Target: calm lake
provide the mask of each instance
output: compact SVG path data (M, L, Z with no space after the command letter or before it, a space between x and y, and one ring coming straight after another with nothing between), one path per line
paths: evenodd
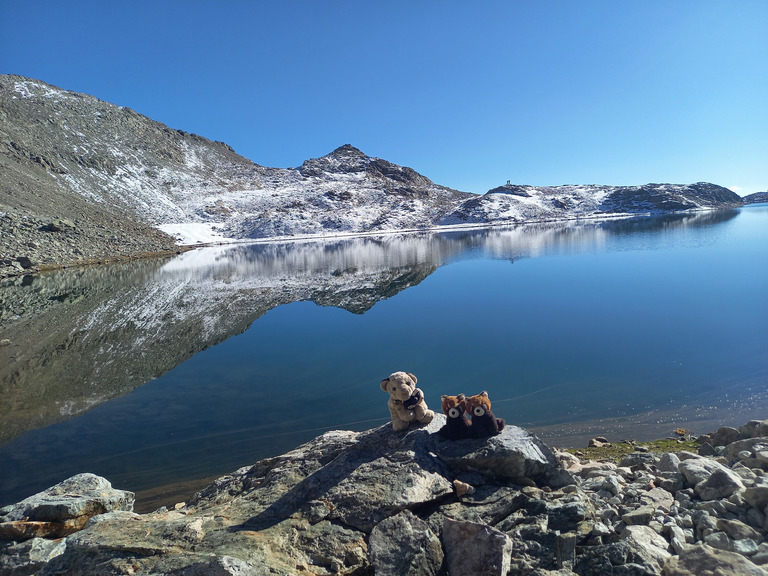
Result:
M202 481L290 449L329 429L364 430L390 420L380 380L398 369L415 373L431 407L439 411L441 394L489 392L496 415L531 430L554 446L583 446L590 436L642 440L670 436L678 426L699 433L768 416L768 204L738 210L434 234L407 234L316 242L271 243L204 248L167 260L146 261L30 276L0 285L0 338L11 342L0 348L0 505L9 504L82 471L103 475L119 488L178 501Z

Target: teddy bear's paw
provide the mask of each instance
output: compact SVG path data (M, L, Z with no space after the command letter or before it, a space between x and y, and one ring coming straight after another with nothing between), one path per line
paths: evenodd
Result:
M409 422L400 420L396 421L392 421L392 427L394 431L401 431L406 430L409 426Z
M429 424L434 418L435 413L431 410L429 410L418 420L422 424Z

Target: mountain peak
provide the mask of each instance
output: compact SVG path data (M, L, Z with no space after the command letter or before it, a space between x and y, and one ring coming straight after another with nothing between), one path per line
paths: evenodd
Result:
M345 144L333 150L328 156L338 157L343 156L349 156L366 157L367 155L357 148L349 144Z

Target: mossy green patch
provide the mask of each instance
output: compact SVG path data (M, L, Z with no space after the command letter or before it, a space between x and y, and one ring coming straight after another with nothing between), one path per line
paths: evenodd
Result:
M609 461L617 463L627 455L636 451L649 452L659 454L670 452L690 451L696 453L699 445L694 439L672 439L662 439L646 442L631 443L627 442L616 442L601 447L569 448L562 450L575 455L583 460L594 460Z

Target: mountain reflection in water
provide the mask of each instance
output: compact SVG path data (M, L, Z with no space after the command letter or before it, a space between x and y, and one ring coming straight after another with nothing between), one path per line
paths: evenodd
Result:
M386 421L386 401L377 381L395 369L416 371L432 408L439 409L439 394L488 390L498 402L497 414L522 424L514 398L540 393L548 386L559 386L557 394L575 404L562 387L583 385L572 369L590 374L597 359L587 358L583 367L572 364L591 344L577 342L598 323L623 338L622 317L637 323L638 317L623 310L628 301L619 299L614 307L575 316L572 324L553 324L556 331L572 331L573 353L557 343L562 336L552 334L551 317L592 305L568 290L575 261L564 270L536 267L535 274L552 275L546 285L553 298L540 306L542 330L524 311L530 296L511 317L479 314L476 325L468 316L477 300L520 299L527 281L516 277L516 284L493 285L495 272L472 283L473 267L449 276L418 302L404 298L397 314L395 306L374 315L375 305L419 284L448 263L501 260L514 262L544 255L565 256L627 250L641 253L665 249L670 236L686 248L686 232L705 230L690 241L696 246L719 242L716 231L740 216L739 210L679 215L429 234L425 233L353 238L326 242L287 242L201 248L168 260L134 262L29 276L0 285L0 338L11 342L0 349L0 460L15 465L13 474L4 463L0 475L0 495L17 495L37 466L23 456L33 444L45 455L47 438L64 432L33 431L72 419L158 379L157 388L174 385L162 398L166 414L157 418L191 417L182 407L186 400L217 405L217 395L241 394L258 427L288 436L279 442L237 455L249 459L295 444L335 425L352 423L363 429ZM334 315L313 350L303 338L314 330L301 322L321 322L318 312L305 307L287 309L270 324L264 318L254 325L277 331L249 343L236 343L218 353L220 388L199 393L176 382L175 369L199 353L247 331L255 321L278 306L304 300L369 317L369 325ZM550 406L524 415L527 424L558 424L596 416L591 410L566 410L553 399ZM247 379L249 357L262 368L253 398L232 384L239 369ZM653 399L636 404L630 399L616 414L628 414L658 405ZM182 473L206 475L226 472L230 462ZM495 358L473 366L483 347L499 345ZM219 422L175 423L171 427L203 426L215 438ZM612 287L595 284L596 302L616 297ZM249 421L246 417L223 428L220 433L234 433ZM81 465L104 456L96 442ZM651 341L636 354L664 355ZM454 349L444 343L454 325L457 330ZM143 450L127 437L121 451ZM637 383L651 391L658 383L648 386L640 369ZM58 472L39 475L45 488ZM506 378L519 383L513 391L503 389ZM200 458L194 448L179 458ZM138 416L144 408L124 400ZM216 441L196 445L216 451ZM553 355L567 365L553 369ZM136 487L149 483L137 472ZM401 319L399 324L388 324L382 316ZM304 435L290 436L296 426ZM73 467L79 456L68 454ZM498 341L509 337L509 347ZM670 364L670 373L682 373Z

